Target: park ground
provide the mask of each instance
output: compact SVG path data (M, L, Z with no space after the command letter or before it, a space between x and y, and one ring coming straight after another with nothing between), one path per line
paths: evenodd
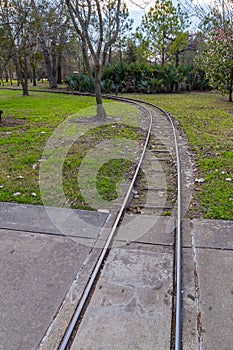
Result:
M188 216L230 220L233 220L233 105L223 96L216 93L196 93L140 95L133 96L153 103L168 111L179 123L180 127L190 146L194 166L195 184L194 200ZM45 145L47 141L57 127L70 116L80 117L87 116L95 116L95 101L93 97L53 94L45 92L41 93L32 90L29 97L23 97L20 90L7 90L0 88L0 108L3 112L0 130L1 163L0 176L0 201L35 204L43 204L40 193L39 167ZM93 147L104 138L124 137L134 140L143 140L142 131L130 124L130 118L140 118L140 115L134 113L132 107L128 106L119 109L117 104L106 100L105 105L108 114L114 117L119 116L119 110L124 123L114 125L110 124L94 128L75 143L66 157L63 168L63 181L64 191L67 198L67 203L62 202L50 203L59 206L67 205L80 209L90 209L80 192L77 177L78 169L89 149ZM110 201L116 197L115 187L112 183L117 184L122 177L130 176L132 171L132 164L124 160L113 160L102 166L99 172L97 182L97 188L102 197Z

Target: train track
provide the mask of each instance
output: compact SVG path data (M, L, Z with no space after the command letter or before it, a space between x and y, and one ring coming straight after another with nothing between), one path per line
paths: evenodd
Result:
M59 346L59 350L65 350L70 342L72 335L92 292L94 286L102 268L110 249L116 233L120 225L126 211L134 213L136 212L152 215L170 215L176 218L176 242L174 242L175 252L174 280L173 327L173 339L172 349L181 350L181 339L182 317L181 313L182 293L182 234L181 230L182 214L182 207L181 164L178 144L175 126L172 119L168 113L159 107L147 102L127 98L108 96L104 97L110 99L117 101L131 104L143 111L148 116L149 124L145 140L140 157L134 175L122 204L118 212L114 223L111 229L108 237L93 271L86 286L72 319ZM145 185L139 174L142 164L144 169L147 169L150 176L150 186ZM168 180L165 185L161 180L161 185L152 181L161 175L160 168ZM176 185L176 197L173 189L171 199L167 192L168 182L173 182L172 186ZM59 93L69 93L60 91ZM150 155L148 160L147 154ZM158 163L160 164L158 169Z
M70 342L74 330L87 303L87 302L100 271L103 267L103 263L111 248L112 243L126 210L132 212L136 211L143 212L143 210L148 214L152 215L165 212L176 216L176 243L174 241L176 262L174 267L175 273L175 282L174 287L175 291L173 316L174 320L173 325L173 349L177 350L181 350L181 313L182 287L181 282L182 268L181 263L182 259L181 254L181 216L182 211L181 206L182 202L181 193L181 173L179 151L175 127L171 118L167 112L152 104L132 99L119 97L105 96L107 98L117 101L131 104L143 110L148 115L149 121L149 125L141 156L124 200L119 210L114 223L94 269L76 310L59 347L59 350L65 350ZM176 192L177 196L175 201L170 202L163 199L161 203L158 201L158 193L163 197L164 184L158 185L153 185L145 189L138 179L139 172L143 162L148 163L146 157L148 149L151 145L150 140L152 133L152 129L155 135L156 141L152 146L151 154L154 154L155 160L161 163L163 169L167 167L168 178L172 176L174 182L174 171L176 175L176 183L177 187ZM142 200L138 202L138 197L145 198L136 194L147 190L147 198L157 198L147 203ZM152 171L151 164L151 156L149 161L150 165L146 164L144 167L148 166ZM129 204L130 196L132 199L132 191L136 193ZM151 176L157 177L158 173L155 171Z

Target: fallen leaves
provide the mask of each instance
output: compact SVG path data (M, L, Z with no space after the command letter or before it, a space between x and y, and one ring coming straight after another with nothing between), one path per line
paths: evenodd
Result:
M203 178L195 178L195 182L200 183L206 182L205 181L205 179Z
M13 194L13 197L17 197L21 195L21 192L17 192Z

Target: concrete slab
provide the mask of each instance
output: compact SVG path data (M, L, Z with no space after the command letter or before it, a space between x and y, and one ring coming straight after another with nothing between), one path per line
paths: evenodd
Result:
M0 235L1 244L0 249L0 278L1 282L0 289L0 325L0 350L30 350L37 349L50 326L59 318L61 305L65 315L66 324L60 323L60 338L75 309L84 286L88 279L99 253L99 249L93 248L97 238L104 232L103 226L109 215L104 213L84 212L75 211L67 209L47 208L36 206L0 203L0 218L1 222ZM69 291L80 275L82 275L72 292ZM71 298L69 303L62 305L68 294ZM49 210L54 214L55 222L51 222ZM62 232L62 225L67 223L67 227ZM55 341L49 349L54 349ZM81 223L75 227L76 222Z
M96 240L92 243L94 247L91 252L87 257L71 286L67 294L62 306L59 311L56 318L54 319L46 333L46 334L39 346L38 350L52 350L58 349L62 339L64 335L64 331L69 324L73 315L75 309L76 309L82 295L85 287L95 266L100 253L102 250L110 231L115 219L114 215L110 215L106 222L101 230L101 233ZM87 239L80 239L79 237L78 241L84 241L85 245Z
M195 247L227 249L233 250L233 221L219 220L199 220L195 219L191 223L192 230L195 236Z
M45 233L49 234L64 235L87 238L95 238L101 228L108 217L109 214L98 212L75 210L64 208L60 208L48 207L29 205L9 203L4 203L0 202L0 228L13 230Z
M182 245L183 247L187 247L192 248L192 242L191 225L191 221L188 219L183 219L182 222Z
M1 241L0 250L0 278L1 282L0 291L0 322L1 326L0 331L0 349L5 350L27 350L36 349L44 334L58 310L72 282L90 251L89 247L78 243L77 239L39 234L30 234L23 232L16 232L5 230L0 230L0 237Z
M158 350L170 348L173 280L173 251L171 247L160 247L152 245L131 244L125 248L116 248L111 250L91 300L72 346L70 350L91 350L96 349L133 350L137 349L146 350Z
M194 275L194 266L193 261L192 250L188 248L184 248L182 254L182 268L183 266L182 275L182 291L183 289L182 298L183 298L182 303L182 350L198 350L199 348L198 334L197 325L196 297L196 289Z
M126 214L122 222L117 234L115 245L119 245L120 243L125 244L125 242L134 242L152 244L173 246L174 242L175 219L172 217L167 217L147 215L134 215Z
M41 340L40 344L37 350L57 350L63 338L65 331L70 323L75 310L76 309L82 295L85 287L95 266L100 252L98 249L94 249L85 261L69 289L67 294L59 311L56 315L56 318L52 319L51 323L44 336Z
M233 339L233 335L232 331L233 327L233 276L232 272L233 260L233 251L210 250L204 249L197 249L197 268L199 283L200 298L199 303L199 318L202 341L202 349L205 350L228 350L232 349Z
M220 220L183 220L183 254L183 306L184 310L183 325L183 349L208 350L228 350L232 349L233 337L232 333L233 323L233 318L232 314L233 306L233 277L232 273L233 257L233 222Z

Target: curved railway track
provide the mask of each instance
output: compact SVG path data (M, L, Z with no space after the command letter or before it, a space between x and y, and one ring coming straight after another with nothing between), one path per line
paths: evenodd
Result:
M175 157L177 180L177 197L176 206L165 206L163 209L159 204L151 205L147 209L157 210L166 209L172 210L176 217L176 242L174 242L176 249L175 255L176 259L175 274L175 286L176 294L174 302L175 308L173 316L175 320L174 340L173 348L176 350L181 350L181 311L182 289L182 281L181 277L182 273L181 238L182 204L181 187L181 169L179 151L175 127L169 114L164 110L159 107L147 102L133 99L108 96L103 97L117 101L131 104L141 108L147 113L149 120L149 126L140 159L137 166L132 180L124 200L118 213L109 235L86 287L76 310L59 347L59 350L65 350L70 341L71 337L89 297L98 275L103 267L103 263L110 249L116 232L121 222L123 216L126 209L139 208L144 208L145 203L134 203L134 200L129 204L133 189L137 184L137 178L148 148L150 144L150 139L153 127L158 128L157 132L163 129L164 135L160 135L163 139L163 143L167 143L165 149L155 149L156 159L160 159L160 162L174 163L174 157ZM153 191L154 189L146 189L149 191ZM153 113L156 109L157 113ZM170 142L170 147L167 146Z
M165 117L171 127L174 146L174 153L176 165L177 183L177 198L176 215L176 229L177 227L176 236L176 241L175 243L176 251L175 255L176 259L176 267L175 265L176 278L175 279L176 283L175 314L175 350L181 350L181 340L182 318L182 260L182 196L181 163L178 143L176 131L173 121L171 117L168 112L161 108L151 103L143 101L139 102L148 108L156 109L161 112L161 120L162 124ZM153 117L152 115L150 130L151 131L153 124ZM130 99L131 102L140 103L136 100ZM163 154L163 150L158 151ZM172 149L170 149L171 155L172 153ZM168 135L169 138L172 135ZM148 147L149 139L147 143ZM156 126L156 120L155 123Z
M175 125L168 113L159 107L147 102L127 98L108 96L103 97L125 103L129 103L144 111L148 117L149 123L146 137L138 164L124 200L119 210L112 228L89 280L83 293L73 317L59 346L59 350L66 350L74 330L78 322L98 277L106 257L110 249L115 235L120 225L126 209L130 211L136 208L143 210L152 214L165 211L176 217L176 242L174 242L175 250L175 264L174 268L175 274L174 292L173 325L173 335L174 339L172 349L181 350L181 339L182 317L181 313L182 291L182 235L181 229L182 215L182 204L181 165ZM129 201L132 197L132 192L137 186L139 192L144 190L140 184L140 179L138 179L139 172L145 159L147 153L151 146L150 141L152 133L159 136L156 139L161 141L156 143L156 147L152 147L152 153L161 164L166 164L167 168L173 168L172 178L176 173L176 199L173 203L163 202L162 207L158 201L147 203L134 198L129 205ZM156 190L160 195L163 188L153 186L146 189L148 198L153 198ZM59 93L69 93L60 91ZM79 95L78 93L71 93Z

